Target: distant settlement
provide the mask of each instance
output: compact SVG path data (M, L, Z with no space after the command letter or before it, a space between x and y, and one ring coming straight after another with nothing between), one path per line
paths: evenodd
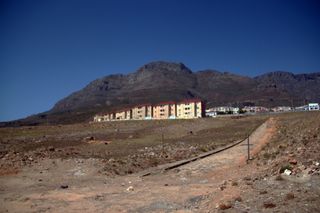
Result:
M297 107L281 106L276 107L272 108L268 108L261 106L245 106L240 109L239 107L223 106L210 108L206 109L203 101L199 99L189 99L177 102L172 101L168 102L163 102L156 104L142 104L134 106L133 107L113 112L94 116L94 122L116 121L127 120L148 120L171 119L192 119L206 117L214 117L226 115L245 114L268 113L295 112L300 111L316 111L320 110L319 103L310 103L307 105Z
M96 115L94 118L94 122L112 121L121 120L147 120L170 119L191 119L204 117L205 113L205 109L204 104L200 99L188 99L190 100L185 100L177 102L169 101L171 102L163 102L156 104L143 104L137 105L131 108L124 109L114 112L101 115Z

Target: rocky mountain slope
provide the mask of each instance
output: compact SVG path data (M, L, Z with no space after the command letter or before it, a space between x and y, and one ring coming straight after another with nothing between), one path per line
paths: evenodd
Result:
M92 82L83 89L63 99L56 104L52 110L53 111L75 110L81 108L93 107L116 106L173 100L178 100L186 98L198 97L207 101L210 106L242 104L246 102L250 102L257 105L271 106L282 105L303 105L305 100L310 101L319 101L320 97L320 73L304 74L295 75L287 72L272 72L253 78L241 76L230 73L223 73L212 70L208 70L193 72L182 63L153 62L143 66L135 72L127 75L112 75L101 78Z
M208 106L231 105L241 106L250 104L255 105L261 105L269 107L280 105L298 106L310 101L320 102L320 72L308 74L293 74L288 72L276 71L252 78L238 75L226 72L221 72L213 70L206 70L194 72L181 63L172 63L159 61L157 62L152 62L143 66L136 71L127 75L119 74L106 76L91 82L84 88L74 93L59 101L50 111L33 116L23 120L6 124L35 124L47 122L54 123L71 123L89 120L95 113L104 112L143 103L153 103L172 100L178 100L197 97L206 101Z

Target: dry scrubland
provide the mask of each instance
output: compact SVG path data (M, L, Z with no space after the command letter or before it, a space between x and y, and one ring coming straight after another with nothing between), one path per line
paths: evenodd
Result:
M135 172L160 164L187 158L243 138L250 132L266 120L269 116L254 116L237 119L225 118L211 119L160 121L115 122L98 124L83 124L60 126L10 128L0 129L1 141L0 211L7 212L215 212L320 212L320 112L302 112L298 113L275 114L251 136L252 150L255 154L249 164L245 164L246 151L245 146L239 145L218 154L163 173L158 173L145 177L138 176ZM286 168L293 173L289 176L282 173Z
M319 212L320 208L320 112L301 112L297 113L287 113L276 116L276 132L271 140L255 158L251 161L250 165L256 171L252 174L241 178L238 186L241 190L241 195L242 203L233 202L230 209L225 212L237 212L236 207L244 204L250 212ZM283 172L287 169L291 171L291 175L287 176Z
M19 128L4 128L0 129L0 154L1 162L0 173L4 174L8 173L17 172L22 166L33 164L40 160L47 158L96 158L101 160L105 164L105 168L101 172L107 175L116 175L130 173L158 165L196 156L200 153L208 151L243 138L266 120L266 116L254 116L256 117L227 118L183 120L139 121L127 121L85 124L50 126L23 127Z

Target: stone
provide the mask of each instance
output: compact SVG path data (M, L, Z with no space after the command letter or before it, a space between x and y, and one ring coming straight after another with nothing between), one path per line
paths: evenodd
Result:
M232 206L230 202L223 202L219 203L217 207L222 210L225 210L231 208Z
M263 208L273 208L277 206L273 203L269 201L265 202L264 202L263 206L265 207Z
M55 151L55 148L53 146L49 146L48 149L48 150L52 152L53 151Z
M224 186L221 186L219 187L221 191L222 191L227 188L225 187L227 186L222 185Z
M291 173L291 170L286 169L284 172L285 175L291 175L292 171Z
M294 199L295 196L294 195L291 191L290 193L287 193L285 197L286 200L290 200Z
M248 181L252 180L251 179L251 177L246 177L244 178L243 179L243 180Z
M125 190L130 191L134 191L134 190L133 186L130 186Z
M61 185L60 188L63 189L67 189L68 187L68 185Z
M295 159L290 159L289 162L290 164L295 165L297 164L297 160Z

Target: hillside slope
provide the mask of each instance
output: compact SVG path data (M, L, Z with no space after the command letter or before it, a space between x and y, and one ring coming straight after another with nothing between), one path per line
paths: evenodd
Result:
M272 72L253 78L238 75L226 72L221 72L213 70L206 70L194 72L182 63L175 63L160 61L149 63L143 66L136 71L125 75L121 74L111 75L100 78L91 82L84 88L64 98L55 104L53 108L47 112L28 117L28 118L3 124L1 125L32 125L44 123L72 123L86 121L90 120L95 113L104 112L143 103L155 103L163 101L175 101L197 97L207 102L207 106L232 105L241 106L249 104L269 107L281 105L298 106L310 101L315 102L320 102L320 72L308 74L294 74L282 71Z

